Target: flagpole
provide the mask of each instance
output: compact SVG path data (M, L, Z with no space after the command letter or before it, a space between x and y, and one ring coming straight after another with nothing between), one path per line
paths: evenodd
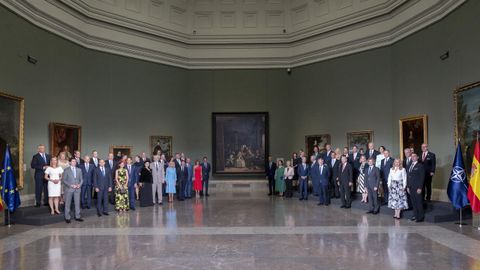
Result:
M11 225L10 216L10 212L7 208L7 216L8 226L10 229Z

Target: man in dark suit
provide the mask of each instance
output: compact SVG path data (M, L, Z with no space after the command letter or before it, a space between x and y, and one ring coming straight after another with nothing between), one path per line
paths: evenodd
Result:
M188 174L187 181L184 190L185 198L187 198L188 199L192 197L192 193L193 175L193 167L191 163L191 159L187 157L186 162L186 166L185 164Z
M319 164L317 159L316 159L314 155L313 155L309 158L311 159L310 170L310 175L313 192L313 193L314 196L318 196L319 190L318 192L320 180L320 169L318 165Z
M375 159L376 160L377 155L381 154L380 153L379 151L375 150L374 146L375 147L373 142L369 142L367 151L365 151L365 155L367 159L367 160L371 158Z
M329 186L330 182L330 170L328 166L324 162L324 161L323 157L320 157L317 161L317 165L319 176L319 181L318 188L317 188L319 192L319 201L318 205L324 205L328 206L330 203L330 195L328 191Z
M174 164L175 162L175 167L178 169L181 165L181 157L180 153L176 153L175 155Z
M80 168L82 172L83 179L83 183L82 183L80 196L81 206L82 209L86 209L84 208L90 209L91 205L92 197L92 189L93 181L94 169L95 169L94 165L90 164L90 157L85 155L84 159L84 163L80 165Z
M90 160L91 164L92 164L96 167L94 168L98 167L99 163L98 153L95 149L93 152L92 150L91 162Z
M402 162L402 165L404 169L405 169L407 173L412 163L412 157L411 159L412 149L410 148L405 148L404 151L404 158ZM406 210L412 210L412 204L410 196L411 195L407 192L406 191L407 203L409 208Z
M184 188L187 182L188 178L188 171L185 160L183 158L181 161L180 167L176 169L177 171L177 187L178 185L177 194L177 199L180 201L184 201L185 197Z
M49 166L51 157L50 155L45 153L45 147L42 143L38 147L38 153L33 156L31 163L31 168L35 170L34 176L35 184L35 198L36 202L35 207L40 207L41 203L42 191L44 196L44 205L48 205L48 190L47 186L48 182L44 180L45 174L45 169Z
M302 163L298 165L299 185L299 200L308 200L308 177L310 174L310 168L308 164L306 162L306 157L302 157Z
M76 159L77 167L81 167L82 164L84 164L84 160L81 157L81 152L79 150L75 150L74 153L74 158Z
M117 161L114 160L114 156L113 152L108 154L108 158L105 162L105 167L111 172L112 182L112 184L115 180L114 178L115 176L115 172L118 166L118 165ZM111 191L109 200L111 204L115 205L115 193L112 189L112 193Z
M327 143L324 145L325 151L323 154L324 160L326 164L330 163L331 159L331 153L334 152L331 148L331 144Z
M99 217L103 214L104 215L108 215L108 192L112 192L112 172L109 168L105 166L105 162L102 158L99 161L99 167L94 170L93 186L97 194L97 214Z
M351 188L353 184L353 173L351 165L348 163L348 159L347 156L342 156L341 159L341 163L339 167L339 170L337 178L337 184L339 187L340 192L341 202L342 203L341 208L351 208Z
M407 172L407 191L410 195L411 200L414 213L414 215L411 220L416 220L416 222L423 222L424 218L423 199L422 191L424 187L425 175L425 170L423 165L418 161L419 157L416 153L413 153L411 157L412 157L412 163Z
M269 191L268 196L272 196L274 194L275 190L275 172L277 167L275 162L273 162L272 156L268 156L268 163L266 167L266 177L268 181Z
M428 151L428 145L424 143L421 147L422 149L422 154L421 163L422 163L425 170L425 178L424 183L425 185L424 190L424 194L426 201L430 201L431 200L432 188L432 179L435 173L436 167L436 157L434 153Z
M209 164L208 161L207 157L204 157L201 165L202 167L202 181L204 188L205 196L209 197L208 189L209 179L211 168L210 162Z
M358 178L360 165L360 153L358 153L358 148L355 144L352 148L352 152L350 153L348 157L349 159L349 163L351 164L353 171L353 179L355 180ZM353 189L354 191L357 190L356 187L356 181L353 181Z
M382 183L382 187L384 191L384 195L383 204L387 205L388 201L389 192L388 189L388 179L390 171L393 165L394 159L390 157L390 151L385 149L384 154L384 159L381 160L380 174Z
M375 160L371 157L368 161L368 166L364 167L365 173L365 186L367 190L368 197L368 201L370 205L370 210L366 213L378 214L380 206L378 200L378 190L380 183L381 179L380 175L380 171L375 165Z
M330 157L330 161L326 164L329 166L330 170L330 176L331 174L330 181L330 189L331 187L330 196L331 198L335 197L336 198L340 198L340 194L339 187L337 184L338 172L339 174L340 161L336 159L336 153L332 151L331 152Z
M135 204L136 188L138 183L139 173L141 168L133 165L133 161L131 157L128 157L127 160L126 168L128 173L128 188L129 204L129 208L134 211L135 211Z

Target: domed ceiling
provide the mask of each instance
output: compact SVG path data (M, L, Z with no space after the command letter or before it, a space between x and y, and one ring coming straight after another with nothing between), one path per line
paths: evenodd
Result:
M21 0L0 0L1 4L38 26L88 48L190 69L235 68L277 68L294 67L391 44L437 21L462 4L466 0Z

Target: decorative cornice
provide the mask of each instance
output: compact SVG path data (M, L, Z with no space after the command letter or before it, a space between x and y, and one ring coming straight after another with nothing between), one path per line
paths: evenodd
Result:
M464 0L388 1L372 7L371 12L363 11L354 16L350 15L281 35L270 35L260 36L255 34L207 36L197 36L139 22L120 18L114 14L91 9L80 0L45 1L27 0L22 1L8 0L0 0L2 4L30 22L40 27L87 48L188 69L278 68L295 67L384 46L390 45L441 19L466 1Z

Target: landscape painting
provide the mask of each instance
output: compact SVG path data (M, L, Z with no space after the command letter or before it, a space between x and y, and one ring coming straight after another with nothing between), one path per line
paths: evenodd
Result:
M369 142L373 142L373 131L371 130L367 130L363 131L347 132L347 145L351 150L353 146L357 146L359 150L363 150L366 151Z
M23 188L24 182L23 164L24 126L24 98L14 96L0 92L0 166L0 170L2 169L4 161L5 151L8 143L10 147L12 162L17 182L17 187Z
M471 171L471 166L476 139L480 131L480 82L475 83L457 88L454 92L455 112L455 145L458 140L460 140L464 157L465 165L468 173ZM470 176L470 173L466 174Z
M214 174L261 174L265 173L266 158L268 157L268 113L255 113L213 113L212 118L212 131L213 137L212 148L213 157L212 166Z

